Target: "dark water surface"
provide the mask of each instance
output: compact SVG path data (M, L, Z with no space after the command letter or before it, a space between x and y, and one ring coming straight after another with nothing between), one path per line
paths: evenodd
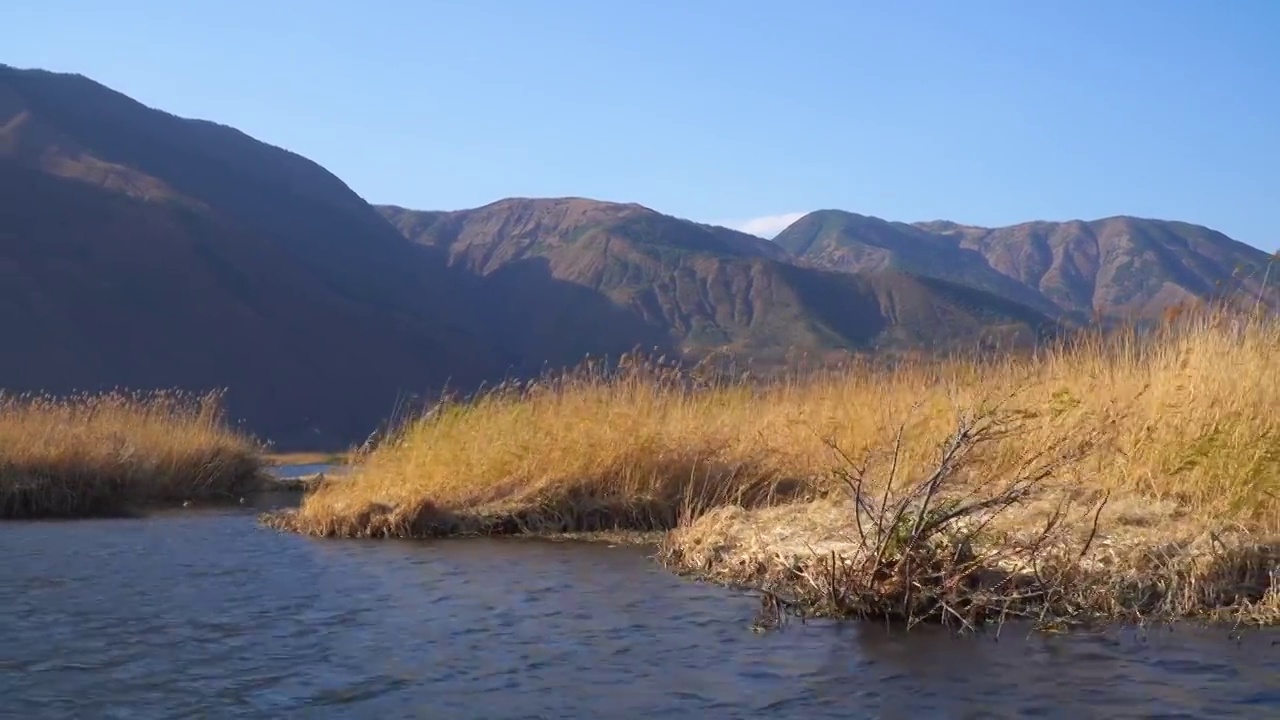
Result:
M747 630L757 604L752 596L672 577L635 548L513 540L421 543L310 540L258 528L252 507L175 511L146 519L0 524L0 718L677 718L1280 717L1280 634L1248 632L1237 642L1220 629L1128 630L1093 636L1034 637L1007 629L1001 639L952 637L942 632L891 633L872 625L811 623L760 636Z

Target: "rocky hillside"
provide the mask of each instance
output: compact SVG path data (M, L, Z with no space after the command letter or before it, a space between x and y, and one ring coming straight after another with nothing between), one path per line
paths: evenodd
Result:
M823 210L806 215L779 234L774 241L808 266L858 273L889 268L924 276L941 278L994 292L1044 312L1085 321L1094 318L1152 320L1171 305L1226 296L1257 298L1270 258L1267 254L1210 229L1188 223L1121 217L1085 222L1031 222L1003 228L982 228L943 222L906 224L835 210ZM1274 303L1275 293L1263 294Z
M445 254L451 265L485 277L544 274L605 298L642 324L620 328L612 318L594 317L572 306L550 308L531 291L509 301L528 313L522 326L530 344L554 348L572 348L584 338L614 338L616 348L631 344L639 336L695 356L722 350L773 362L789 352L855 351L873 349L957 348L998 336L1005 342L1034 339L1047 330L1047 317L1015 302L952 284L891 271L851 275L795 266L778 245L747 234L670 217L636 204L607 203L579 198L539 199L510 198L471 211L425 212L382 206L381 213L409 239Z

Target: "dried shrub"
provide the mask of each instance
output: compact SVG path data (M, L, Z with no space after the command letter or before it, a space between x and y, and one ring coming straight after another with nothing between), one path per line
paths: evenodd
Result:
M857 462L833 444L842 464L833 473L841 492L766 518L738 509L709 515L668 537L660 557L675 570L763 590L759 630L779 626L789 614L864 618L903 623L937 622L969 629L1014 618L1030 619L1042 627L1100 620L1145 620L1201 616L1259 623L1280 623L1280 539L1254 535L1241 528L1227 537L1209 531L1192 540L1175 540L1177 533L1099 539L1110 494L1081 492L1079 487L1059 482L1057 475L1086 459L1107 435L1106 429L1029 452L999 474L990 473L993 461L982 453L1025 430L1026 420L991 408L959 417L954 434L942 445L932 471L913 479L899 480L903 449L901 428L878 477L871 472L871 455ZM768 533L784 523L793 529L789 536Z

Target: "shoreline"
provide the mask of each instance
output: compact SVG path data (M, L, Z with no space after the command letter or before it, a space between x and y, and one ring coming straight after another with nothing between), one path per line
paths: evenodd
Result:
M332 476L322 472L283 478L259 468L231 478L222 478L216 486L209 487L193 483L185 491L172 489L165 495L135 497L120 493L97 498L94 503L85 503L72 507L50 509L26 497L49 491L35 482L26 483L9 479L5 492L5 503L0 509L0 522L34 520L63 520L67 521L115 518L141 517L151 512L176 510L188 507L229 507L244 503L247 499L262 495L279 493L302 497ZM106 486L110 481L99 481Z
M496 532L472 531L363 536L427 541L487 538L516 540L585 542L648 547L660 566L679 577L761 595L762 608L752 628L761 631L777 628L791 617L806 619L871 620L912 627L923 623L973 631L1028 621L1036 631L1057 632L1106 624L1137 625L1201 622L1234 626L1280 627L1280 537L1241 531L1226 536L1209 530L1175 539L1144 537L1137 528L1111 527L1092 538L1091 550L1077 556L1078 547L1060 544L1078 539L1079 525L1053 547L1033 549L1035 538L1011 537L1002 545L976 543L961 550L945 542L922 549L916 559L928 558L911 577L893 573L890 561L868 562L869 548L847 522L849 508L827 498L749 510L736 506L724 506L669 530L606 529L568 532L522 531L508 524ZM260 523L277 531L317 536L296 526L297 508L259 514ZM913 585L915 599L902 589ZM1032 569L1030 559L1045 563ZM351 536L329 534L327 540Z

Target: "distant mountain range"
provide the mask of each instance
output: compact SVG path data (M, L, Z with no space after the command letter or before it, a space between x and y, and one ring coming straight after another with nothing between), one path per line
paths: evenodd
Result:
M411 241L442 252L450 266L484 277L504 279L503 287L519 292L517 277L552 278L606 299L612 313L622 309L635 323L619 325L613 317L599 316L576 304L550 306L537 287L509 300L511 308L526 315L515 325L530 333L529 342L544 354L567 348L571 358L599 350L626 350L639 340L672 347L684 355L700 356L719 350L777 363L785 353L865 350L954 349L984 340L1031 343L1054 328L1050 317L1004 298L945 281L908 275L891 269L853 274L797 266L779 245L744 233L667 216L638 205L565 198L561 199L507 199L477 209L453 212L422 212L382 206L381 213Z
M154 110L84 77L0 66L0 383L6 391L228 387L231 413L285 448L327 448L359 440L392 411L397 400L578 363L586 354L615 356L636 347L693 358L720 351L776 366L796 351L829 358L852 352L937 352L975 347L1027 345L1091 316L1153 318L1171 303L1210 296L1228 286L1256 293L1268 255L1198 225L1130 218L985 229L945 223L894 223L838 211L811 212L773 240L668 216L644 207L576 198L508 199L470 210L439 212L370 205L332 174L305 158L255 140L232 128Z
M1001 228L971 227L949 222L897 223L837 210L825 210L806 214L773 240L805 265L855 273L893 268L905 272L946 279L1007 297L1050 315L1085 322L1095 318L1139 321L1156 319L1171 305L1229 295L1256 297L1262 289L1271 255L1212 230L1187 223L1118 216L1089 222L1032 222ZM1274 303L1275 293L1262 296Z

